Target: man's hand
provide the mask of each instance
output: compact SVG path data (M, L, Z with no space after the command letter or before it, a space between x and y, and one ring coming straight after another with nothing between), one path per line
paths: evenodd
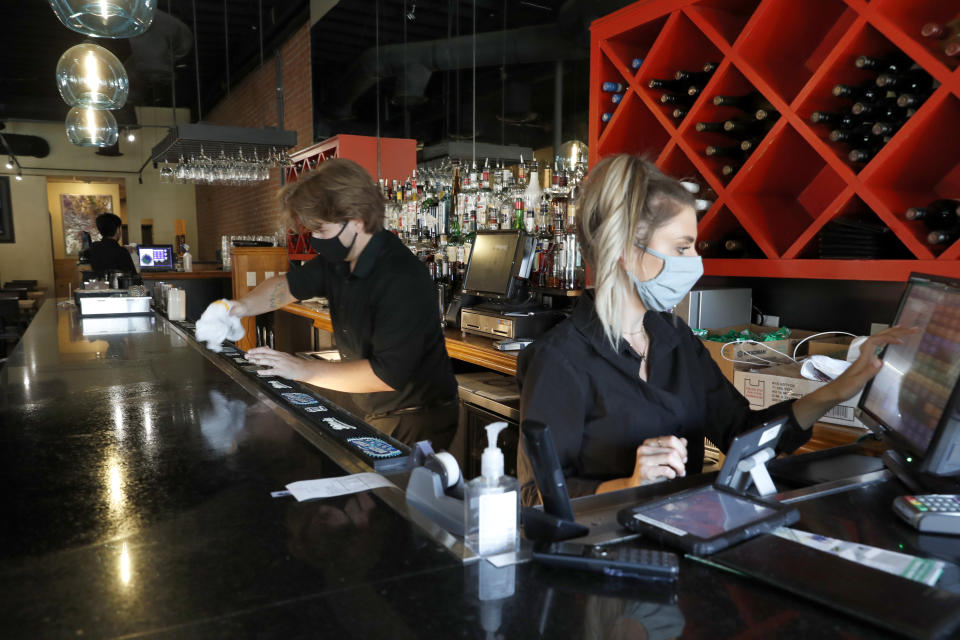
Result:
M256 372L262 376L277 376L291 380L306 381L314 376L313 363L298 357L266 347L258 347L247 351L246 359L255 364L265 366L270 368Z

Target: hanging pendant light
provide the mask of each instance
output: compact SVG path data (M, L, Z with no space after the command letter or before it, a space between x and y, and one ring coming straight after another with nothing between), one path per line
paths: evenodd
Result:
M127 38L139 35L146 31L152 23L156 7L156 0L47 0L60 21L67 27L82 34L96 37L119 38Z
M116 143L118 138L118 125L112 113L106 110L100 110L89 107L72 107L66 118L66 133L70 142L78 146L85 146L108 147Z
M70 48L61 56L56 69L56 80L58 89L65 102L72 107L92 107L96 109L118 109L124 106L129 93L129 83L126 71L115 55L105 48L95 44L80 44Z

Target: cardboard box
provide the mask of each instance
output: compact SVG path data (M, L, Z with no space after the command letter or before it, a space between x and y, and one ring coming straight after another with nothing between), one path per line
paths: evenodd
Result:
M734 384L738 391L747 398L752 409L762 409L786 400L801 398L827 383L804 379L800 374L800 364L788 364L771 367L755 371L737 370L734 375ZM854 412L859 400L859 393L857 396L831 409L819 420L822 422L866 429L865 425L856 418Z
M853 336L838 336L834 337L824 336L804 343L807 347L806 355L824 355L845 361L849 347L853 339Z
M745 343L732 345L726 348L724 354L728 358L754 362L753 366L760 366L764 364L760 358L778 363L787 363L791 361L776 352L791 355L798 341L817 332L793 330L790 337L783 340L760 343ZM704 345L727 379L734 383L735 363L724 358L721 354L721 350L725 343L701 339ZM739 332L748 329L757 335L772 332L775 328L752 324L743 324L731 327L709 330L710 335L723 335L732 330Z

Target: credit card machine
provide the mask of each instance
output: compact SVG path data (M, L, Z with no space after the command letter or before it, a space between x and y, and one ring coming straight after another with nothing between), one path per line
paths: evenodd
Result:
M935 533L951 535L960 535L960 494L928 494L924 495L910 495L897 497L893 503L893 509L904 520L919 531L926 533Z

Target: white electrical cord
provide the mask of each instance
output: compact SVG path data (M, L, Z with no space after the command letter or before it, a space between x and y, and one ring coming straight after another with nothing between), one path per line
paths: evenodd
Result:
M782 362L778 362L764 358L754 354L746 353L744 354L757 360L754 361L747 361L734 359L726 356L724 352L729 345L742 344L750 343L763 346L768 350L779 354L790 361L795 363L796 359L787 354L770 347L768 343L747 339L726 342L721 348L720 355L726 360L731 362L750 365L754 365L758 363L757 361L773 365L783 364Z
M721 348L720 353L721 357L728 361L741 364L754 365L760 362L773 365L782 364L782 363L767 359L754 354L747 353L743 354L755 359L754 361L739 360L726 356L724 352L728 346L735 344L751 343L763 346L768 350L781 355L793 363L798 363L796 357L800 347L805 342L816 337L835 334L840 335L847 335L856 338L857 335L842 331L826 331L811 335L799 341L795 347L792 356L786 353L782 352L770 347L768 343L747 339L733 341L725 343Z
M811 339L824 335L832 334L843 335L851 336L855 338L859 336L848 332L842 331L825 331L807 337L799 341L795 347L793 354L794 361L796 361L795 359L800 346L805 342Z

